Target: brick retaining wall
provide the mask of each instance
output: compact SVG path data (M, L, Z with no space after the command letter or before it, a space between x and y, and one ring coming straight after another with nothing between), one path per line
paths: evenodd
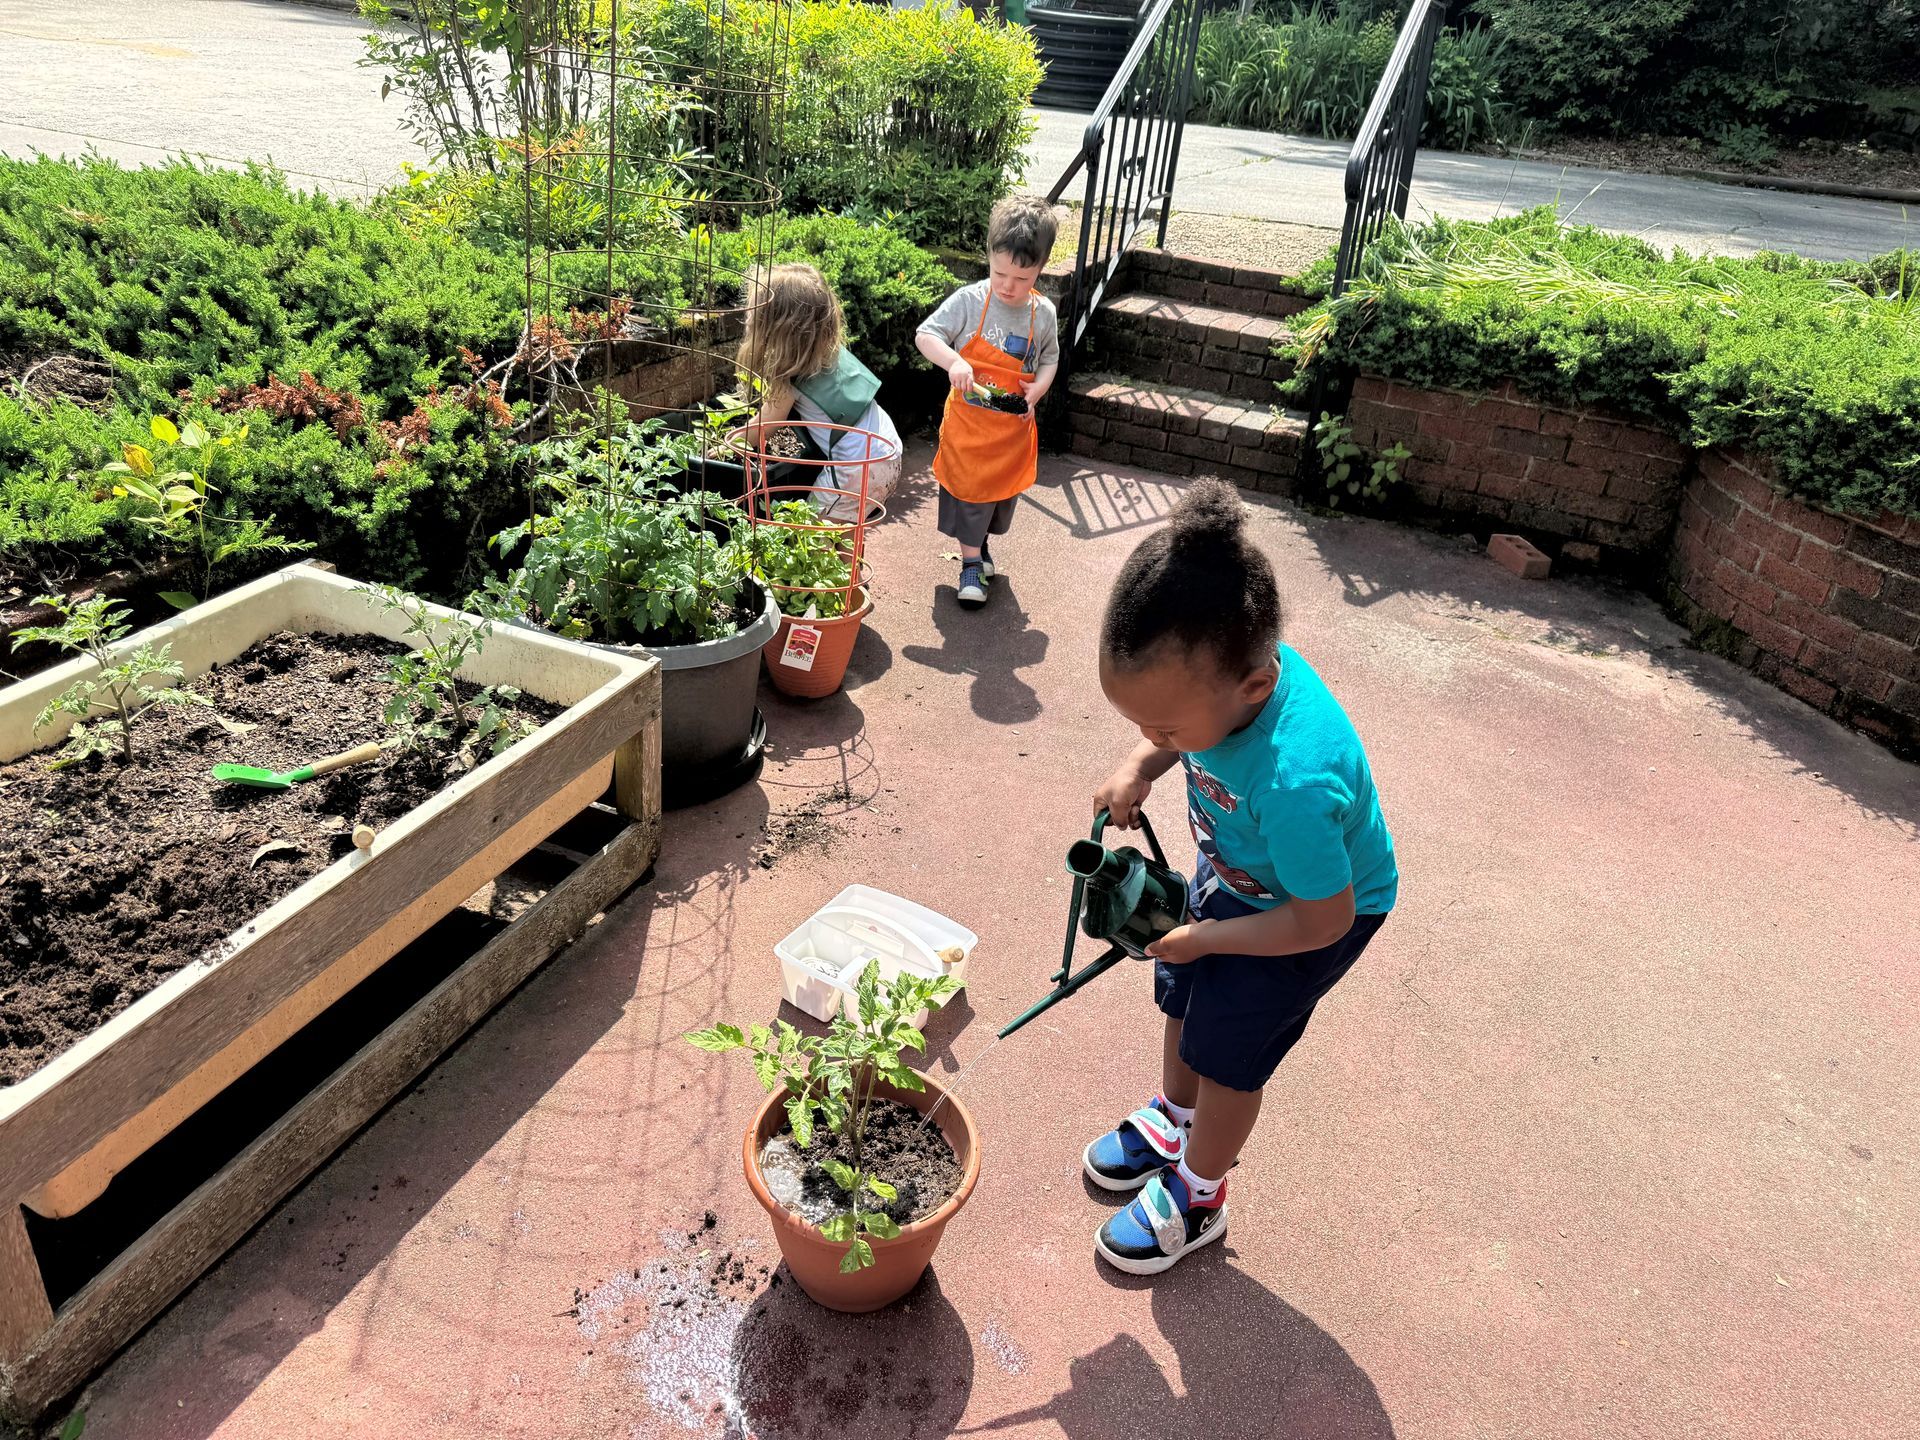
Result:
M1419 388L1364 375L1356 381L1349 413L1355 441L1372 454L1399 442L1413 453L1401 466L1406 492L1427 511L1477 514L1513 527L1648 560L1664 553L1688 470L1689 450L1661 431L1599 411L1574 411L1521 398L1509 383L1487 394Z
M1672 599L1696 630L1719 635L1722 648L1758 674L1817 708L1906 751L1920 750L1920 520L1886 514L1871 520L1814 509L1776 491L1768 463L1707 450L1684 496L1672 554Z

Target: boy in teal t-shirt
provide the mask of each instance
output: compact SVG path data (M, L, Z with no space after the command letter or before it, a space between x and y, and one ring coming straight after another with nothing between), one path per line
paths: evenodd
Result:
M1188 780L1189 820L1197 845L1223 888L1256 909L1269 909L1297 895L1313 901L1352 887L1356 915L1389 913L1397 894L1397 868L1369 766L1353 726L1317 673L1288 645L1276 650L1279 670L1273 693L1250 725L1203 752L1179 756Z
M1118 826L1132 827L1155 781L1178 764L1185 772L1189 821L1200 855L1190 894L1190 919L1153 944L1155 1003L1164 1015L1161 1094L1086 1147L1082 1167L1094 1185L1140 1194L1096 1235L1097 1252L1123 1272L1155 1275L1226 1232L1227 1173L1252 1134L1268 1079L1303 1033L1317 1003L1353 966L1396 902L1399 872L1364 747L1340 705L1301 654L1279 642L1281 607L1271 565L1244 532L1245 510L1231 486L1204 480L1188 490L1165 527L1137 546L1115 584L1103 627L1099 675L1108 700L1145 738L1094 797Z

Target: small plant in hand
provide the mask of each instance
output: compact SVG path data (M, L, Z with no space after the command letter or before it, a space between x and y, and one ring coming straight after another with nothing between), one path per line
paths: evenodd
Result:
M827 1131L851 1160L824 1158L818 1162L842 1193L846 1208L818 1227L826 1240L848 1246L839 1266L844 1273L859 1270L875 1262L869 1237L887 1240L899 1235L899 1224L872 1203L896 1200L896 1187L871 1170L863 1147L879 1081L904 1091L925 1092L925 1082L902 1061L904 1050L925 1051L925 1037L910 1021L919 1011L943 1005L960 987L952 977L928 978L903 974L890 981L881 978L877 960L863 970L856 987L857 1019L838 1013L824 1037L805 1036L791 1024L739 1026L723 1023L686 1035L688 1042L713 1053L749 1050L756 1073L766 1091L786 1090L785 1107L794 1141L802 1150L812 1148L818 1131Z
M1030 407L1024 396L983 384L978 388L986 394L980 403L985 407L999 412L1016 415L1026 415L1029 411Z
M59 713L76 717L67 742L51 764L57 770L118 751L123 764L134 760L133 738L137 721L154 707L201 705L211 703L194 692L155 682L184 681L184 669L171 659L171 645L143 644L121 656L113 648L130 632L127 607L103 596L77 603L60 596L44 595L35 604L53 609L62 617L59 625L23 628L15 633L13 649L37 641L94 659L99 673L79 680L47 704L35 720L35 731L46 728Z
M523 696L516 686L486 686L464 694L458 674L467 661L480 653L494 626L492 617L476 622L460 615L442 619L429 615L425 601L389 585L363 590L374 609L403 616L416 648L392 660L388 676L396 691L386 707L385 720L404 744L417 748L446 743L477 761L481 751L495 756L533 732L533 723L508 712Z
M1325 471L1329 503L1337 507L1345 496L1361 496L1370 501L1382 500L1388 488L1400 479L1399 464L1410 458L1411 452L1398 441L1374 458L1363 477L1358 469L1366 460L1365 452L1352 438L1352 426L1343 418L1324 411L1314 428L1315 440Z
M122 446L123 459L106 465L105 472L116 477L112 493L141 502L148 510L136 518L186 559L195 591L162 591L161 598L178 609L188 608L210 596L217 568L250 554L291 553L312 547L272 534L272 516L263 521L218 513L214 506L218 492L210 478L218 452L242 444L250 431L247 423L216 438L193 420L180 427L156 415L149 420L150 434L166 448L161 460L177 467L163 471L148 448L128 441Z

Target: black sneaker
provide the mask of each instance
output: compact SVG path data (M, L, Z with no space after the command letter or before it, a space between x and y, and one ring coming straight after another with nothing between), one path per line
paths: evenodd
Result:
M958 602L963 608L978 609L988 602L982 566L976 559L963 562L957 595Z

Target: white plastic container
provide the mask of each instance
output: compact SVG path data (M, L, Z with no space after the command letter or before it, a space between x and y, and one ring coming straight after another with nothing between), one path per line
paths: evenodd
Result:
M817 1020L828 1021L852 998L860 974L869 962L879 960L882 977L890 979L905 971L932 978L948 974L964 987L968 959L978 940L972 932L926 907L868 886L849 886L774 947L781 964L785 1000ZM957 949L962 958L951 965L940 960L941 951ZM923 1010L914 1020L915 1028L924 1027L930 1013Z

